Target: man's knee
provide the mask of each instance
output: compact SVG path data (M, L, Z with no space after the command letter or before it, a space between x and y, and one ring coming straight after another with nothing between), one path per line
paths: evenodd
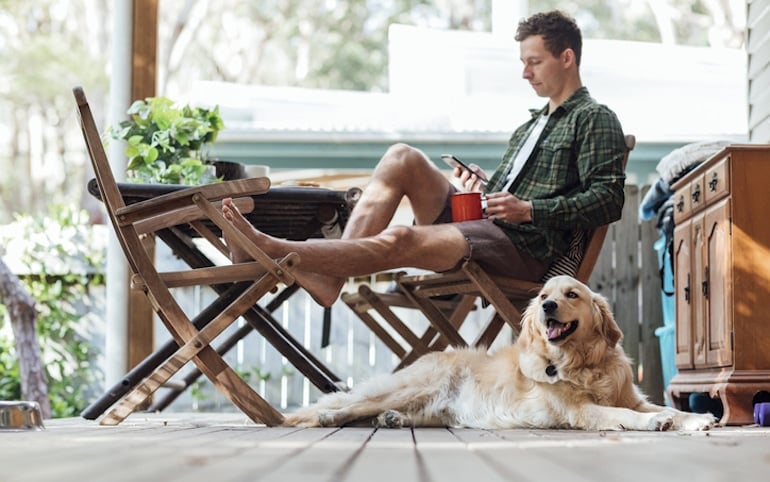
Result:
M399 158L402 157L408 157L415 154L414 153L418 150L408 144L402 142L398 142L391 145L386 151L386 155Z
M382 244L386 249L385 255L391 258L404 254L405 250L409 250L413 249L416 237L413 228L409 226L395 225L387 228L377 236Z
M412 169L418 168L422 165L428 165L430 161L428 157L420 150L405 143L397 143L390 146L383 157L381 162L384 163L397 164L404 168L408 167Z

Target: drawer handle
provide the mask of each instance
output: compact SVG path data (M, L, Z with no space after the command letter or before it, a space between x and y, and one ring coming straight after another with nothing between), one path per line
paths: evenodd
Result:
M709 270L708 266L707 266L704 271L704 279L701 284L701 288L702 294L704 298L708 298L709 296Z
M711 192L715 192L717 190L718 182L718 176L717 172L712 173L712 178L709 182L709 187L711 191Z
M677 203L677 211L681 213L682 212L684 211L684 197L685 196L681 195Z
M690 275L688 272L687 279L687 285L683 288L684 294L684 298L685 300L689 305L690 301Z
M694 202L695 203L699 202L700 194L700 185L696 185L691 195L693 203Z

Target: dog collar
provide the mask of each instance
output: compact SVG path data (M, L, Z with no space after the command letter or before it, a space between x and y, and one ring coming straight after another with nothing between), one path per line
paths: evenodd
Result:
M550 377L557 375L557 369L553 364L549 364L545 369L545 373Z

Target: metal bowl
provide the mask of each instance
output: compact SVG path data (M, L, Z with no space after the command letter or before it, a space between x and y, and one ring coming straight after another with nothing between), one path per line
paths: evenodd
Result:
M43 420L38 402L25 401L0 401L0 430L44 430Z

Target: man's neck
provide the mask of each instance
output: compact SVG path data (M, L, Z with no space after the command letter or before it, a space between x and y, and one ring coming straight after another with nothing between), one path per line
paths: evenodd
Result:
M549 108L548 110L549 114L554 112L559 106L573 95L576 91L582 87L582 83L579 78L571 82L566 83L564 87L557 96L555 95L549 98Z

